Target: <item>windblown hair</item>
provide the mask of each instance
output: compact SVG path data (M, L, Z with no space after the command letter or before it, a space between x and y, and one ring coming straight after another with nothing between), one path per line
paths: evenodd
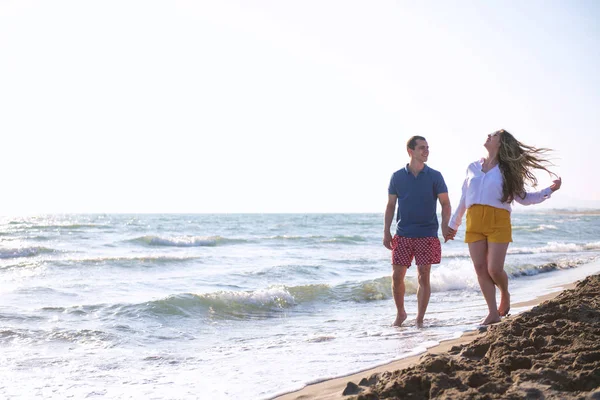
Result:
M514 136L507 131L503 129L496 132L500 135L500 146L498 153L499 167L502 173L503 179L503 195L500 202L512 202L515 195L525 198L525 185L528 184L532 187L536 187L538 181L532 170L537 169L546 171L552 176L558 176L547 168L547 166L555 165L545 156L553 150L546 148L538 148L526 145L515 139Z
M424 137L420 136L412 136L407 142L407 150L409 149L414 150L416 146L417 140L422 140L426 141L426 139Z

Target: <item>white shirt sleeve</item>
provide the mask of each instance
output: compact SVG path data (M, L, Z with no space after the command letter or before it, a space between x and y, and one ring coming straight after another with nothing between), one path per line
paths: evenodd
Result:
M466 198L468 187L468 176L464 181L462 188L462 192L460 201L449 223L449 227L454 230L457 230L460 225L467 208L466 205Z
M524 198L521 198L521 196L517 195L514 196L514 200L518 203L523 205L527 205L538 204L546 200L551 197L552 191L549 186L548 188L542 190L537 192L526 192Z

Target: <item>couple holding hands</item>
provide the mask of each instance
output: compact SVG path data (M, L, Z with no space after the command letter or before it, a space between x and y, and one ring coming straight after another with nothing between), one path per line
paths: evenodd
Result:
M487 151L487 156L468 165L459 204L452 217L448 190L441 173L425 165L430 151L426 139L421 136L414 136L407 141L407 151L411 162L393 174L388 189L388 200L384 220L384 246L392 251L392 289L398 315L392 325L399 326L408 318L404 306L405 285L404 278L414 258L418 271L417 309L416 324L421 327L431 293L430 280L431 265L441 263L441 245L438 236L437 201L441 204L442 234L445 241L453 240L466 211L466 227L465 238L482 293L487 304L489 312L481 325L487 325L499 322L502 316L508 315L510 308L510 294L508 288L508 277L504 269L504 262L508 247L512 240L511 215L511 203L515 201L524 205L542 203L561 187L561 179L546 167L552 163L544 156L551 150L526 145L516 140L514 136L505 130L500 130L488 135L484 146ZM544 170L556 179L550 187L536 192L527 192L524 185L537 186L537 179L533 173L535 169ZM390 232L397 204L397 220L395 236ZM500 304L496 303L496 286L500 292Z

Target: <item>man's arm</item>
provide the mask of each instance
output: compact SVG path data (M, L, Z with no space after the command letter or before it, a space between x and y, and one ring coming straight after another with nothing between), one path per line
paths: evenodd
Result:
M453 239L453 237L449 238L450 234L449 229L449 222L451 215L451 206L449 198L447 191L446 193L441 193L438 195L438 199L442 208L442 234L446 243L448 239Z
M391 244L392 238L391 232L391 227L395 211L396 203L397 199L397 195L388 194L388 201L385 212L384 221L384 234L383 243L385 247L391 250L392 248Z

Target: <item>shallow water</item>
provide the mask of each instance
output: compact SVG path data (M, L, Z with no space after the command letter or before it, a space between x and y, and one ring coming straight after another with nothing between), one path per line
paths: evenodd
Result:
M443 263L432 268L432 294L424 329L414 327L416 282L414 266L408 271L406 305L409 317L403 328L390 327L395 311L391 291L389 252L381 244L382 215L376 214L166 215L52 215L0 218L0 342L4 356L0 360L0 396L12 398L165 398L266 398L325 378L343 375L410 355L475 327L486 311L462 237L443 245ZM513 302L529 299L599 269L596 259L600 253L600 215L541 211L537 213L513 213L514 237L505 266L510 276Z

